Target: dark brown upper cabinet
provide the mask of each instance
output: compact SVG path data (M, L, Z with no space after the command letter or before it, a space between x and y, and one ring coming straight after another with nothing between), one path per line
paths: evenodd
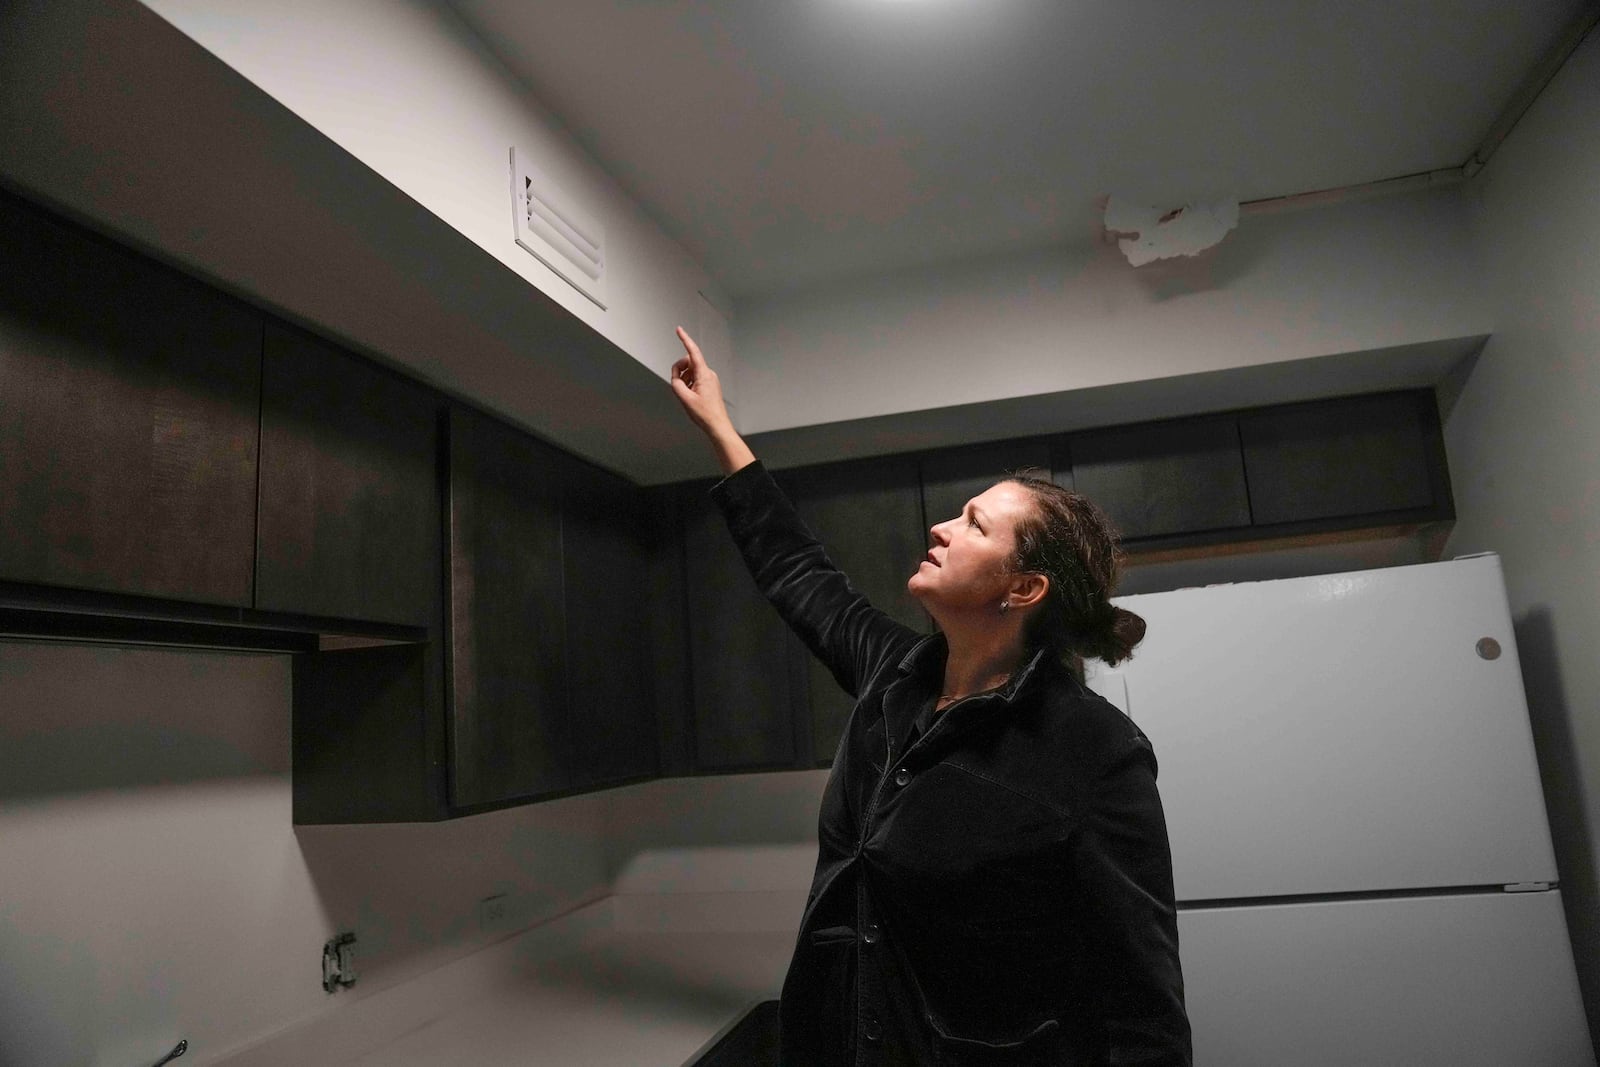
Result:
M53 218L9 196L0 196L0 258L6 283L0 286L0 580L240 607L251 605L262 320L252 310L192 280Z
M1237 429L1232 415L1179 420L1076 433L1064 440L1070 459L1073 487L1105 511L1126 542L1250 526L1251 510Z
M211 288L2 192L0 199L0 589L10 633L293 651L294 821L309 823L431 821L654 776L811 767L831 759L851 703L760 594L708 494L709 481L641 489L419 384L264 315ZM929 529L1016 468L1031 465L1104 506L1135 553L1454 518L1435 395L1416 389L780 471L777 477L834 561L875 605L915 631L931 625L904 585L928 546Z
M682 517L683 493L679 485L659 485L643 489L646 566L645 613L649 623L649 672L663 776L692 775L694 767L690 642L688 637L684 533Z
M273 323L267 326L262 383L260 508L255 606L264 610L429 627L437 626L442 576L438 424L442 407L433 393L309 335Z
M297 825L320 824L436 821L450 817L446 785L442 651L437 640L301 653L293 657L292 734L293 782L293 820Z
M1440 517L1454 517L1436 403L1431 389L1304 403L1239 415L1238 422L1255 523L1281 524L1363 516L1377 523L1385 513L1433 510Z
M452 803L458 810L567 791L575 781L568 707L565 645L563 541L560 508L563 454L527 434L460 406L451 406L449 427L449 671Z
M561 497L567 663L566 667L573 784L588 788L660 774L661 758L652 679L650 569L650 521L645 494L626 480L570 457L565 462Z
M922 454L920 461L925 530L961 514L967 501L1024 468L1032 468L1033 476L1049 480L1053 478L1051 449L1046 439L1034 438L963 447Z
M905 586L927 550L917 457L898 456L782 471L778 479L790 495L802 519L823 544L831 561L844 572L854 587L876 607L903 625L920 632L931 632L931 622ZM791 646L802 656L806 672L809 713L799 723L802 740L808 732L809 764L822 765L832 762L853 703L826 667L797 640Z
M680 504L683 527L686 618L691 667L691 721L695 770L704 772L788 768L794 766L801 748L794 731L806 713L805 673L799 643L757 587L728 530L723 515L707 495L711 481L685 484Z

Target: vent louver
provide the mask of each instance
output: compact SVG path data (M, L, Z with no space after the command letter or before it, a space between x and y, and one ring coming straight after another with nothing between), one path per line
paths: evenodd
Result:
M539 259L603 309L607 306L604 229L598 222L576 207L571 198L556 188L547 175L513 147L511 151L511 173L516 243Z

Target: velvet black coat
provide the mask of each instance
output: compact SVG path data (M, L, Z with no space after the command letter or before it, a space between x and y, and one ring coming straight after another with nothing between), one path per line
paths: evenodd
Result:
M1076 680L1053 656L1040 651L1000 689L962 699L933 717L946 654L943 635L918 634L873 608L833 565L759 461L722 480L711 491L760 589L856 702L835 757L819 811L819 859L780 1002L784 1067L873 1064L1188 1065L1191 1058L1179 955L1170 853L1151 743L1127 716Z

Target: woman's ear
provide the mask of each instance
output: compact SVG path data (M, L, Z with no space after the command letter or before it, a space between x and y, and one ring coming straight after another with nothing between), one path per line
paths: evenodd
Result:
M1049 578L1042 574L1032 572L1017 575L1008 596L1014 609L1026 609L1043 601L1049 591Z

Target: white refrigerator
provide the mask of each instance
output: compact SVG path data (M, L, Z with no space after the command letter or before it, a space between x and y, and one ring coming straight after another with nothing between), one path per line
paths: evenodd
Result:
M1197 1067L1594 1065L1572 958L1499 557L1491 553L1438 563L1117 597L1114 602L1145 617L1149 631L1133 657L1115 669L1091 663L1088 683L1131 716L1153 741L1173 856L1180 944Z

